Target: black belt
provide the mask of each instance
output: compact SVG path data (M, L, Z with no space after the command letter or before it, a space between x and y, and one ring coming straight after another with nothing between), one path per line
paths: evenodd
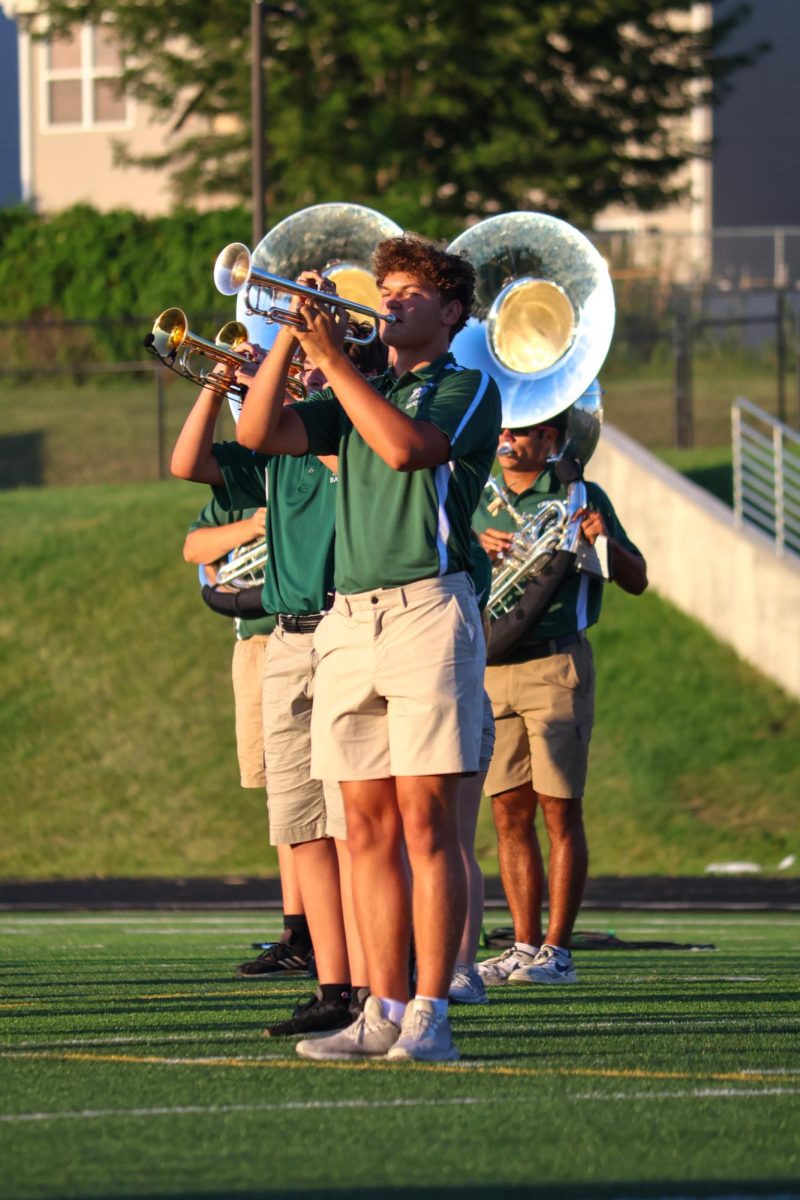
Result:
M284 632L301 633L309 633L314 631L324 617L324 613L304 615L277 614L277 624Z
M546 657L560 652L569 646L582 641L582 633L577 632L537 643L529 647L520 647L520 653L524 655L524 661Z

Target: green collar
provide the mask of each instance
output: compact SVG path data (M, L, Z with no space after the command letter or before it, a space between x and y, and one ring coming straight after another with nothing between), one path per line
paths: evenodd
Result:
M408 371L399 377L394 377L391 367L387 368L385 375L393 386L408 386L417 381L438 378L451 364L455 365L453 354L449 351L439 356L430 363L414 371Z
M531 494L548 494L558 490L560 486L551 467L546 466L537 477L531 486L527 488L520 493L514 492L511 488L507 488L508 493L516 504L525 497Z

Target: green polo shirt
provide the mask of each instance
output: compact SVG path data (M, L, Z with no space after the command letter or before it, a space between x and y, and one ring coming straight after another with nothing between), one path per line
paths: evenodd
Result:
M310 451L317 454L338 454L340 482L337 493L335 582L337 592L351 594L376 588L398 586L427 578L470 570L470 524L495 455L501 419L500 396L495 382L484 372L461 368L448 352L423 368L396 378L391 369L370 382L385 398L413 419L429 421L445 434L452 445L449 461L434 468L409 471L394 471L365 443L329 387L292 406L306 427Z
M552 603L539 622L528 630L514 648L514 657L521 660L526 647L550 638L556 638L585 629L599 621L604 585L584 572L574 571L568 575L559 588ZM540 474L531 487L518 494L508 490L507 494L515 509L525 515L533 514L544 504L553 498L565 500L568 488L560 484L553 470L548 467ZM640 553L628 537L608 497L597 484L586 482L588 509L602 513L609 536L633 553ZM486 509L492 498L485 493L472 523L479 534L489 527L512 533L517 528L511 516L503 510L492 516Z
M334 529L336 508L337 476L310 454L301 457L269 456L248 450L235 442L214 444L213 452L223 474L223 486L214 488L215 495L225 508L267 503L267 542L269 553L269 568L266 572L262 600L265 610L270 613L305 615L318 613L330 607L333 585Z
M262 505L241 509L224 508L216 498L212 498L189 527L188 533L203 528L226 526L248 518ZM271 633L277 624L275 616L268 614L263 617L250 619L234 618L237 639L246 640L254 635L262 635ZM201 583L203 582L203 568L200 567Z

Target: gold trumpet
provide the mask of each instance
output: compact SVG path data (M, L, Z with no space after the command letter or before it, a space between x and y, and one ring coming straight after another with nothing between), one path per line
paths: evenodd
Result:
M242 322L235 320L222 325L213 343L189 331L187 314L177 306L163 311L157 318L150 333L144 340L145 348L181 376L224 395L230 393L240 397L246 389L234 379L213 373L213 369L196 365L193 360L197 356L235 369L247 365L253 367L253 360L235 349L249 340L247 328ZM287 390L298 399L306 398L306 390L301 380L302 364L293 362L291 375L287 382Z
M345 309L350 314L363 316L374 322L368 335L360 337L352 333L345 334L345 341L358 345L367 345L375 339L379 322L393 323L397 320L393 314L383 313L355 299L349 299L300 284L255 266L249 249L243 243L231 243L223 249L217 257L214 269L214 279L217 289L224 295L243 293L248 310L263 317L268 321L303 329L306 325L302 317L274 303L274 292L305 297L332 307ZM346 264L339 264L326 268L322 273L333 281L338 274L347 275L352 269Z

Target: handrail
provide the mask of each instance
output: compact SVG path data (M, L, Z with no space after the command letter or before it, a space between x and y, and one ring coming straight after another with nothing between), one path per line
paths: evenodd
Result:
M735 520L740 529L746 521L775 539L775 555L784 556L787 552L800 555L800 434L744 397L737 397L731 408L733 454L734 508Z

